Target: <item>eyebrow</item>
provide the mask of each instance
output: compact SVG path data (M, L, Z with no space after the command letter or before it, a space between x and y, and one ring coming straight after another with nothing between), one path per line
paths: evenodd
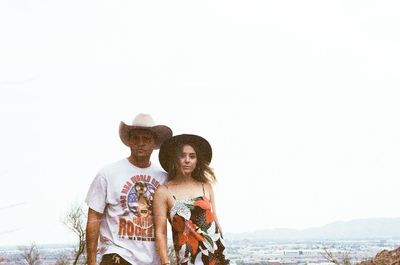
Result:
M197 155L196 152L181 152L181 154L190 154L188 155L192 154Z

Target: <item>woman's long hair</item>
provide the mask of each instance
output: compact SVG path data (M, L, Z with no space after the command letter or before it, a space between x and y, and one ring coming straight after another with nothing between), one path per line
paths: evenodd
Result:
M200 182L205 183L212 183L216 181L216 177L213 170L205 160L202 154L194 144L188 143L180 143L174 151L173 156L171 160L169 160L168 173L168 181L175 179L180 172L179 171L181 167L179 159L181 155L182 151L184 145L189 145L195 150L197 159L197 163L195 168L192 173L192 178Z

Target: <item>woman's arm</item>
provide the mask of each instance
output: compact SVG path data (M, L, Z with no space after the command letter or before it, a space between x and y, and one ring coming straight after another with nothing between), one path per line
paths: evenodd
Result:
M207 190L209 191L211 206L212 204L212 211L214 215L214 218L219 230L220 234L223 235L222 229L217 216L215 202L215 196L213 190L212 185L208 183L207 186Z
M159 254L161 265L170 263L167 250L167 221L168 203L168 199L167 188L164 186L160 186L154 195L153 202L153 206L155 227L156 245L158 254Z

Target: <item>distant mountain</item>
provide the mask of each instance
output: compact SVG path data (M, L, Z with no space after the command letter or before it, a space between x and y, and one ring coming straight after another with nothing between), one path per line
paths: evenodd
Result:
M262 230L246 233L239 233L237 234L229 233L225 235L226 239L231 240L292 240L315 239L375 239L396 238L400 238L400 218L375 218L373 219L358 219L344 222L342 221L334 222L320 227L316 227L300 230L283 228Z

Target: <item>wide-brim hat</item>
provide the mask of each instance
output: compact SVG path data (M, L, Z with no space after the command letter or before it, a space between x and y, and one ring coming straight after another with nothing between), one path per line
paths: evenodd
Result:
M164 141L172 136L172 130L168 126L162 125L156 125L152 117L148 114L138 114L134 119L131 125L127 125L122 120L119 127L119 133L121 140L125 145L129 146L129 142L130 132L133 130L146 130L150 131L155 134L156 138L154 149L159 149L161 145Z
M159 155L159 161L161 165L165 171L169 171L169 168L168 168L177 152L177 148L183 144L193 145L197 151L201 153L201 155L205 161L209 164L212 158L212 150L211 146L207 140L200 136L191 134L180 134L182 135L177 135L170 138L163 142L160 148Z

